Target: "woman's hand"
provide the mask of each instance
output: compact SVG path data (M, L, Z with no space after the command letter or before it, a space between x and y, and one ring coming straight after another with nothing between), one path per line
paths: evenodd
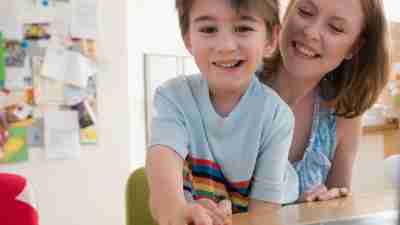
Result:
M325 185L321 184L314 187L304 192L303 197L302 195L298 202L324 201L329 200L337 198L344 197L351 195L350 191L346 188L340 188L336 187L328 189Z

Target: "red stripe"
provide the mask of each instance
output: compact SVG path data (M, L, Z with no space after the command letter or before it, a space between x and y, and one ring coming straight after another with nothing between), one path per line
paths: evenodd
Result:
M230 183L231 185L232 186L239 189L244 188L248 188L248 187L250 183L250 181L242 181L238 182Z

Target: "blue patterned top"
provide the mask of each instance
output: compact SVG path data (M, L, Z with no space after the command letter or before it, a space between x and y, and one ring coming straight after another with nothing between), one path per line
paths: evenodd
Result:
M293 165L298 174L299 180L299 192L300 196L306 191L312 187L319 184L325 184L329 172L331 167L331 162L334 156L336 143L336 117L331 109L324 107L321 103L321 98L317 97L316 103L314 105L313 119L312 130L309 141L302 159L293 163Z

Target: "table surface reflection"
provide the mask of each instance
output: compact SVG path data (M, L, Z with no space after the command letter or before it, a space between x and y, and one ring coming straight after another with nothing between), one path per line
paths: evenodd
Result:
M291 205L282 208L278 214L252 215L246 213L242 214L237 214L233 216L233 224L236 225L397 225L398 209L399 201L398 203L397 192L393 191L388 191L383 193L354 194L350 197L321 202L315 202Z

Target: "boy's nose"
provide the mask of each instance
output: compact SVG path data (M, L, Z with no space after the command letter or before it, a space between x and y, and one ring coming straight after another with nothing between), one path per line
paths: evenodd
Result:
M238 43L234 35L229 33L221 33L218 38L215 48L218 53L229 53L235 51L238 47Z

